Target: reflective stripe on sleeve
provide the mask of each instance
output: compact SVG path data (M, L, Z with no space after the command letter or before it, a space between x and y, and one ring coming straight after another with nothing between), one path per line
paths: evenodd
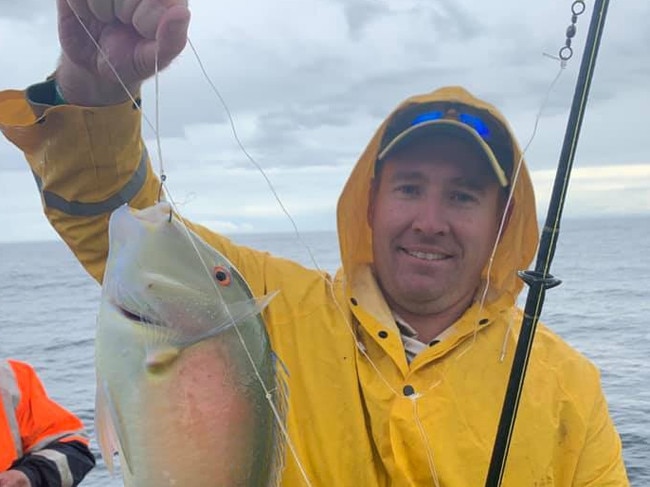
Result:
M44 192L42 179L34 172L33 175L46 207L60 211L69 215L83 217L91 217L109 213L121 206L131 201L144 185L147 174L148 151L143 147L142 155L137 169L131 178L121 190L109 198L101 202L85 203L77 201L69 201L56 194L46 190Z
M45 449L31 454L40 456L48 460L54 464L60 476L61 482L61 487L73 487L73 475L70 469L66 455L58 451L47 449Z
M5 416L8 422L16 453L16 458L22 457L23 453L21 436L15 411L20 401L20 390L18 386L14 372L10 365L6 360L0 361L0 398Z
M73 439L77 441L84 442L87 440L82 430L76 430L70 431L62 432L42 438L39 442L30 447L28 453L33 453L45 448L48 445L54 442L57 442L66 439Z

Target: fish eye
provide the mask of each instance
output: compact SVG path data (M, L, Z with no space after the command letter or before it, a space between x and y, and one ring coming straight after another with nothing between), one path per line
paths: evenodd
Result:
M228 286L231 282L231 273L226 267L222 266L215 266L213 270L213 275L217 281L221 286Z

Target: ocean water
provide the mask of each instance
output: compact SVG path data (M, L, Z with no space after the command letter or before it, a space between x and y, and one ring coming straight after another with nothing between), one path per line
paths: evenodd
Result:
M625 462L633 486L650 486L650 226L650 216L609 219L565 220L562 227L551 273L563 280L563 285L548 292L542 316L543 321L593 361L600 369L611 413L622 438ZM79 415L93 436L94 380L93 338L100 288L85 273L66 247L60 242L0 244L0 354L28 361L35 366L52 397ZM293 234L235 235L234 241L300 261L313 267L312 258ZM318 267L334 272L340 261L335 233L310 233L302 236L309 246ZM118 478L110 478L100 458L97 466L82 485L98 487L122 485ZM91 447L98 453L94 438Z

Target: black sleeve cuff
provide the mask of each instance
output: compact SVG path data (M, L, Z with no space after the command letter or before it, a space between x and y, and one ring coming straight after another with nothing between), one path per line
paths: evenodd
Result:
M34 105L40 105L53 106L58 104L57 100L55 80L51 78L46 81L29 86L26 91L27 100Z
M43 456L27 454L12 465L11 469L19 470L27 475L33 487L57 487L61 486L61 476L59 472L59 467L51 460ZM85 444L77 441L55 443L47 446L46 450L55 450L63 454L66 458L67 462L67 466L73 478L73 486L77 486L91 469L95 466L95 460L94 456Z

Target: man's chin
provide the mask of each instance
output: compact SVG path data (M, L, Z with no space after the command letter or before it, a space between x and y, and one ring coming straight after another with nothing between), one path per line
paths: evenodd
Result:
M403 290L399 300L397 301L402 309L410 313L420 315L427 315L433 313L437 308L440 297L440 294L432 291L431 287L425 288L421 288L411 288Z

